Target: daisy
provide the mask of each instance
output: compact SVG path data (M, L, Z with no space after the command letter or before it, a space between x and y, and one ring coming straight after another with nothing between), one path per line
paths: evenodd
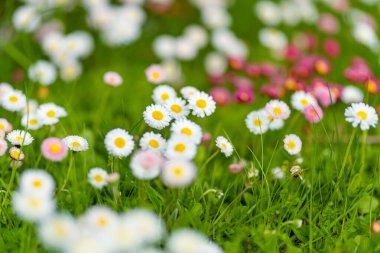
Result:
M160 152L164 150L166 146L166 140L159 134L152 132L147 132L145 133L144 133L140 140L139 144L142 150L151 150L160 151Z
M228 157L232 155L233 151L233 147L232 145L226 138L222 136L218 136L216 140L216 146L220 149L222 153L224 153L226 157Z
M171 126L171 130L173 134L181 136L188 138L194 142L195 144L199 144L201 142L202 138L202 130L200 126L193 122L187 119L179 119L174 122Z
M342 93L341 100L345 103L347 104L356 103L362 102L364 97L363 92L358 88L354 86L345 86L342 91Z
M56 79L56 71L54 65L49 62L42 60L40 60L35 63L29 67L28 71L28 75L31 80L45 86L51 85Z
M372 127L376 127L378 120L378 116L374 108L366 104L362 103L354 103L349 106L349 107L345 109L345 113L346 121L352 123L353 127L356 128L359 124L362 131L367 130L372 126Z
M216 104L212 97L207 94L203 92L198 92L189 98L189 107L192 111L193 116L194 115L202 118L206 116L209 116L214 113L214 112L216 108Z
M252 111L252 112L248 114L245 120L246 125L249 130L254 134L261 134L265 133L268 129L269 127L269 123L268 114L261 111Z
M12 85L8 84L10 83L0 82L0 104L1 106L1 101L3 96L7 93L11 91L13 91L13 89Z
M1 139L0 140L0 156L3 156L6 152L8 148L8 144L5 140Z
M52 197L53 193L55 189L55 183L53 178L50 174L43 170L37 169L30 169L23 172L20 177L20 185L19 192L25 194L30 193Z
M288 106L285 102L277 100L271 100L266 104L265 109L269 115L270 115L274 118L284 119L282 120L284 120L288 118L290 114L290 110Z
M107 185L108 184L107 177L108 179L108 174L104 169L100 168L93 168L89 171L88 175L88 179L90 184L94 187L98 189L100 189Z
M41 221L50 216L54 212L55 208L55 203L53 198L42 195L30 193L26 193L14 192L12 199L12 205L13 209L17 215L23 219L28 221L35 222Z
M164 70L160 65L155 64L150 66L145 70L145 73L148 81L154 84L156 84L164 82L166 79L166 74Z
M14 26L17 30L21 30L27 32L31 32L35 30L39 25L41 21L41 16L33 5L24 5L16 9L13 15L12 20Z
M199 93L200 91L194 87L192 86L186 86L182 88L181 88L180 92L183 97L188 100L195 94Z
M294 93L293 94L291 98L291 103L294 109L295 109L302 112L307 106L313 105L313 106L318 104L316 98L315 98L309 93L303 92L305 91L298 91Z
M143 117L146 123L147 124L151 127L160 130L166 127L170 124L171 119L169 111L162 105L161 105L151 104L153 105L149 105L143 113Z
M169 111L172 118L177 119L185 117L189 114L189 110L187 106L186 107L186 103L183 99L179 98L171 98L173 99L168 99L164 104L168 111Z
M175 135L170 138L167 143L167 148L165 153L166 157L171 158L177 158L190 160L194 158L196 154L197 150L195 143L188 139L189 138L183 138L185 137Z
M283 141L284 143L284 147L287 152L292 155L298 154L301 151L302 147L302 142L300 138L296 135L292 134L288 135L286 135Z
M274 167L276 168L273 168L271 172L274 178L277 179L283 179L285 178L285 174L283 170L279 167Z
M133 150L135 145L133 139L133 138L127 131L123 129L118 128L110 131L109 131L105 137L105 144L106 148L110 155L118 157L125 157L129 155Z
M104 83L105 83L111 86L116 87L121 85L123 81L122 77L116 72L109 71L104 74L103 79Z
M39 117L38 114L34 113L30 113L28 114L24 114L21 120L21 125L30 130L36 130L42 127L42 122Z
M31 134L23 130L14 130L7 134L7 139L12 145L19 146L26 146L32 143L34 139L31 135Z
M53 125L57 123L61 117L66 117L67 113L64 108L60 107L53 103L48 103L44 104L41 104L37 110L37 113L41 120L44 125Z
M44 140L41 145L41 152L44 157L49 160L52 161L56 162L61 161L67 156L68 149L66 145L61 139L53 137L51 137Z
M16 147L12 147L9 149L9 153L12 159L15 160L20 161L24 160L25 155L24 154L21 149L20 149Z
M269 123L268 124L268 128L271 130L276 130L281 129L284 125L284 120L280 119L276 119L272 117L272 116L267 113L265 109L260 109L258 112L262 114L267 118Z
M175 159L171 159L173 160L168 160L165 164L161 174L162 180L166 186L175 188L187 186L193 182L195 178L197 173L197 169L191 161Z
M9 111L21 111L26 105L26 97L21 91L15 90L11 90L2 96L1 103L4 108L5 109Z
M78 152L88 150L88 143L86 139L82 137L78 136L68 136L64 138L63 141L70 150Z
M305 117L308 121L313 123L317 123L322 120L323 116L323 110L317 105L310 105L305 108L303 112L304 112Z
M133 156L131 160L130 166L132 170L132 174L137 178L143 180L150 180L156 177L160 174L163 161L163 159L161 155L154 151L148 150L146 151L139 151L133 155Z
M118 220L117 214L111 209L107 207L103 206L93 206L88 209L87 210L85 214L81 217L80 218L83 223L88 229L93 230L103 231L108 230L116 225Z
M163 104L167 101L171 99L176 98L176 94L175 90L171 87L167 85L161 85L157 87L153 90L152 100L153 99L155 103L159 104Z
M0 131L3 131L7 133L8 132L12 131L12 126L9 122L9 121L4 118L0 118Z
M205 252L222 253L223 251L213 242L208 240L205 236L194 230L185 228L187 229L180 229L173 232L168 239L166 247L168 253L174 253L179 252L186 253Z

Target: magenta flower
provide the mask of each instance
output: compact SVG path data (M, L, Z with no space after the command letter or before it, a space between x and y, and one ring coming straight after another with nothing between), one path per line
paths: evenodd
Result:
M229 171L234 174L236 174L242 171L243 167L243 165L239 163L232 163L234 164L230 164L229 167Z
M327 75L331 70L331 66L329 62L325 59L321 58L315 61L315 70L316 70L318 74L323 75Z
M250 63L245 66L245 71L248 75L252 77L256 77L260 76L260 66L258 64Z
M210 94L216 103L216 104L221 106L228 105L231 101L231 96L230 92L226 89L222 87L215 87L217 88L213 88L210 92Z
M336 57L340 54L340 44L335 39L329 38L324 41L324 45L323 46L324 50L328 56L335 58Z
M41 149L42 155L48 160L56 162L61 161L67 156L68 149L64 142L60 139L55 137L51 137L46 139L42 142Z
M330 14L326 13L321 15L318 21L318 25L320 30L325 33L332 34L339 32L340 28L339 22L338 21L336 17Z
M235 70L240 70L244 69L244 68L246 64L246 63L245 59L244 59L240 57L229 57L228 61L231 68Z
M323 110L317 105L309 105L311 106L307 106L304 110L304 113L306 120L312 123L318 123L321 119L322 121L323 115Z
M240 89L238 89L235 93L235 98L238 103L250 103L254 101L254 94L252 90Z

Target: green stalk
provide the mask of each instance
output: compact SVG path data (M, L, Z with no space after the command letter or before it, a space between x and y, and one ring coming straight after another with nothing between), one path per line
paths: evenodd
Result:
M339 182L339 181L343 174L344 169L347 162L351 147L355 136L356 130L355 128L352 132L347 148L345 154L343 162L338 176L337 182Z

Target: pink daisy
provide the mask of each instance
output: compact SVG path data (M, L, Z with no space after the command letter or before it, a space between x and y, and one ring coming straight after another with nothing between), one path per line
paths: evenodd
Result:
M67 155L68 149L64 142L61 139L53 137L51 137L44 140L41 146L41 151L43 156L47 159L51 161L60 161L64 159Z
M22 150L16 147L12 147L11 149L10 147L9 153L12 159L20 161L22 161L24 158L25 157L23 152L21 151Z
M164 82L166 79L166 74L164 70L160 65L154 64L150 66L145 70L145 73L148 81L152 83L157 84Z
M307 106L304 110L304 112L306 120L310 122L315 123L319 122L323 117L323 112L321 108L317 105L309 105L311 106Z
M5 140L1 139L0 140L0 156L3 156L7 150L8 146L7 142Z
M103 81L107 84L111 86L116 87L121 85L123 81L122 77L117 73L116 72L108 71L110 72L106 72L103 77Z

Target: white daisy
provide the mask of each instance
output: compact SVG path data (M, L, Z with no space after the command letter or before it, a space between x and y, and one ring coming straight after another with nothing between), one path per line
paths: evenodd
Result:
M203 235L196 231L191 229L180 229L173 232L168 239L166 247L168 253L175 253L180 252L184 253L207 252L220 253L224 251L218 250L216 252L214 248L211 252L211 246L215 244L210 241Z
M42 60L40 60L35 63L29 67L28 71L28 75L31 80L45 86L51 85L56 79L56 71L54 65L49 62Z
M170 187L174 188L187 186L193 182L195 178L197 173L197 169L193 163L191 161L175 159L171 159L173 160L168 160L165 164L161 174L162 180L164 184Z
M150 180L156 177L160 174L163 161L163 159L160 153L151 150L148 150L144 151L139 151L134 154L131 160L130 166L132 171L132 174L137 178L143 180Z
M281 31L277 29L273 28L264 28L259 31L259 39L262 45L268 48L275 50L280 50L285 48L288 42L286 35Z
M161 105L151 104L153 105L149 105L143 113L143 117L146 123L147 124L151 127L160 130L166 127L170 124L171 118L169 111L162 105Z
M17 90L11 90L2 96L1 103L1 104L4 108L5 109L9 111L21 111L26 105L26 97L21 91Z
M166 79L166 74L164 70L160 65L155 64L150 66L145 70L145 73L148 81L154 84L156 84L164 82Z
M147 150L152 149L150 150L160 151L160 152L164 150L166 146L166 140L159 134L152 132L145 132L141 138L139 143L142 150Z
M199 93L200 91L194 87L192 86L186 86L182 88L181 88L180 92L183 97L188 100L195 94Z
M37 110L37 113L41 120L44 125L53 125L57 123L61 117L66 117L67 113L64 108L60 107L53 103L44 103L46 104L41 104Z
M268 129L269 127L269 123L270 123L267 115L269 114L265 113L261 112L263 111L252 111L252 112L248 114L245 120L246 125L249 130L254 134L256 134L256 135L265 133Z
M166 157L171 158L175 158L191 160L195 157L197 150L195 143L187 138L178 135L174 135L168 140L167 144L167 148L165 154Z
M171 99L176 98L176 94L175 90L171 87L167 85L160 85L153 90L153 94L152 97L155 103L159 104L163 104L167 101Z
M286 119L290 116L290 110L288 106L285 102L277 100L272 100L268 102L265 107L266 112L274 118L277 119L277 118L285 120Z
M212 97L207 94L203 92L198 92L189 98L189 108L192 110L192 114L196 116L201 117L209 116L214 113L214 112L216 108L216 104Z
M316 98L312 95L303 91L296 91L291 97L291 103L294 109L303 112L305 108L311 105L313 106L318 105Z
M91 168L88 174L88 179L90 184L94 187L100 189L107 185L108 184L107 177L108 179L108 174L104 169L100 168Z
M4 118L0 118L0 131L8 132L12 131L12 126L7 119Z
M18 216L25 220L33 222L37 222L43 220L48 217L54 212L55 208L55 204L54 199L43 195L38 194L26 193L14 192L12 199L12 203L13 209Z
M176 40L174 37L167 35L161 35L155 39L153 43L153 49L155 53L159 58L164 59L172 59L175 55L175 46Z
M218 136L216 140L216 146L220 149L222 153L224 153L226 157L228 157L232 155L233 151L234 150L232 145L226 138L222 136Z
M193 122L187 119L179 119L174 122L171 126L171 130L173 134L185 137L191 139L195 144L199 144L201 142L202 136L202 130L200 126Z
M172 118L177 119L185 117L189 114L189 110L186 104L186 103L187 102L180 98L171 98L173 99L168 99L164 104L168 111L169 111Z
M105 145L107 150L112 156L121 157L125 157L129 155L133 150L135 145L133 139L133 138L127 131L123 129L118 128L110 131L109 131L105 137Z
M68 136L64 138L63 141L70 150L79 152L80 151L84 151L88 150L88 143L86 139L80 136Z
M21 120L21 125L30 130L35 130L39 129L42 125L42 122L39 117L38 114L34 113L29 113L31 114L24 114Z
M344 114L346 118L346 121L351 123L355 129L359 124L362 131L367 130L371 127L376 127L378 120L378 116L374 108L366 104L362 103L354 103L346 109Z
M1 101L3 96L7 93L11 91L13 91L13 87L8 83L2 82L0 84L0 104L1 106Z
M12 21L14 26L17 30L21 30L27 32L31 32L35 30L39 25L41 21L41 15L39 14L34 6L30 4L31 5L24 5L16 9L13 14Z
M284 125L284 120L280 119L275 119L270 115L267 113L265 109L260 109L258 112L262 113L268 120L268 128L271 130L276 130L281 129Z
M28 169L21 174L20 179L20 187L19 189L20 193L24 194L33 193L31 194L41 195L49 197L49 196L52 197L55 189L55 183L53 178L50 174L43 170L37 169Z
M300 138L297 135L293 134L289 134L291 135L286 135L283 141L284 143L284 148L289 154L293 155L297 154L301 151L302 147L302 142Z
M7 134L7 140L13 144L11 145L20 146L26 146L32 143L34 139L31 135L31 134L23 130L14 130Z
M356 103L362 102L364 97L363 93L358 87L354 86L345 86L342 91L342 93L341 100L345 103L347 104Z

